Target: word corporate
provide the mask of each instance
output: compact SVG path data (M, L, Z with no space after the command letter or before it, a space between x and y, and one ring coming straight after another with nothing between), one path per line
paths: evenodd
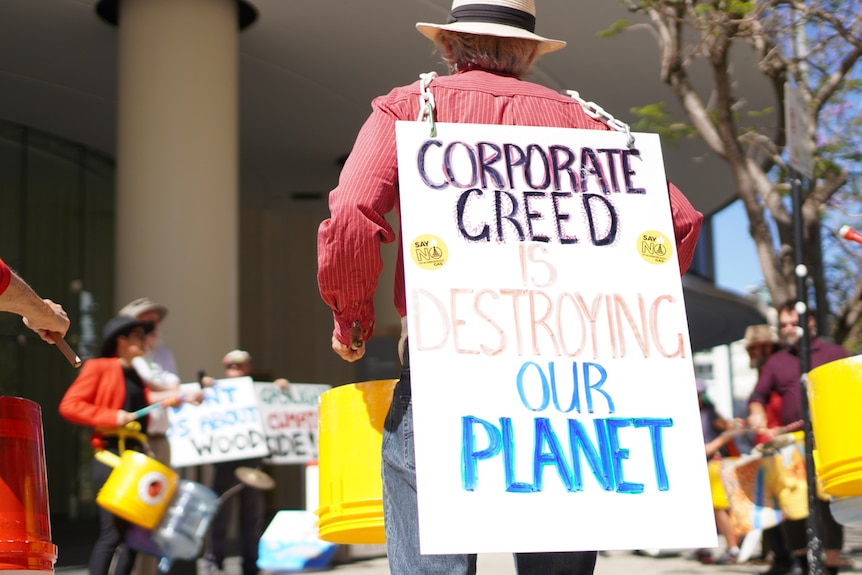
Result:
M641 157L639 149L581 147L578 151L564 145L541 146L533 143L524 147L511 143L500 144L482 141L472 144L456 140L445 145L439 139L426 140L420 147L417 156L417 170L422 182L430 189L440 191L450 188L460 190L455 209L459 234L469 242L504 242L511 236L517 241L556 242L563 244L578 244L581 235L573 214L578 214L588 231L591 244L597 246L613 245L616 241L619 218L614 204L607 196L619 193L645 195L647 189L636 185L632 159Z

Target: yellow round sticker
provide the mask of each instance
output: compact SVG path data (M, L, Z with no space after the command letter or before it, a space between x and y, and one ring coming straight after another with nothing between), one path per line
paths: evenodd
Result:
M414 262L419 266L425 269L432 270L441 268L448 261L448 248L441 238L431 234L426 234L417 237L412 241L409 247L411 256Z
M660 232L653 230L648 230L639 235L637 249L640 256L649 263L654 264L663 264L670 260L672 253L673 245L670 239L665 235Z

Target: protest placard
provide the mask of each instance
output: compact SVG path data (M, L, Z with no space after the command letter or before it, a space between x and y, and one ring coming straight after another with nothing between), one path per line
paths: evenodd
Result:
M267 382L255 382L255 389L264 427L264 431L270 454L269 462L276 464L304 463L316 460L318 452L318 398L331 386L320 384L290 383L287 389L283 390L275 384Z
M212 387L204 388L204 400L200 405L184 404L168 410L170 426L167 436L171 446L171 467L179 467L267 456L268 452L263 425L253 381L251 377L234 378L218 379Z
M433 138L426 123L398 122L396 128L409 331L421 552L426 553L575 551L580 550L708 547L717 545L685 310L660 143L656 135L638 133L631 148L621 132L438 123Z

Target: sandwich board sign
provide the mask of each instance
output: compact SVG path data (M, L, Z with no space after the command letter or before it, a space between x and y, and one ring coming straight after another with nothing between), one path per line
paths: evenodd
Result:
M421 552L425 554L712 547L717 543L684 302L660 142L655 134L637 134L631 149L624 134L608 131L437 123L434 137L423 122L397 122L396 129L408 317Z
M200 405L186 404L168 410L170 425L167 435L171 446L171 467L180 467L268 456L269 453L262 420L252 377L244 377L217 379L212 387L204 387L204 400ZM183 384L183 386L197 386L197 384Z
M307 463L318 459L318 405L320 395L330 389L329 385L318 384L292 383L284 390L272 382L255 382L255 390L264 428L264 432L269 450L268 462L274 464L284 464Z

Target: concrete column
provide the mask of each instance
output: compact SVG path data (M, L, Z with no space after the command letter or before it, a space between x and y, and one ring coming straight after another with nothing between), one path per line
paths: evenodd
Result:
M238 344L238 21L236 0L123 0L119 3L117 132L116 303L118 307L138 297L148 297L169 307L169 314L161 328L161 337L175 353L182 381L193 381L199 368L214 376L221 375L220 357Z

